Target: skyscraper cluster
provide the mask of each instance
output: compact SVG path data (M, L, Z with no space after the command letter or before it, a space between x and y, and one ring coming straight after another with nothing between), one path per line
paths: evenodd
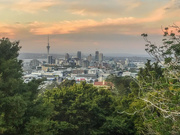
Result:
M68 53L65 54L65 60L67 63L68 65L68 62L72 62L70 63L74 62L77 64L75 65L80 65L84 67L88 67L91 62L92 62L93 58L91 54L86 58L84 59L82 59L82 56L81 51L77 51L77 55L76 57L72 59ZM48 64L55 64L56 62L56 61L53 57L49 52L50 52L49 36L48 34L48 41L46 49L47 47L47 58ZM99 53L99 51L95 51L95 59L93 59L97 62L102 62L103 60L103 53Z

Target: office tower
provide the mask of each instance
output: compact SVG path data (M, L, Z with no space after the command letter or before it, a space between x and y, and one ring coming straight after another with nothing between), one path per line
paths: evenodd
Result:
M69 58L69 54L67 52L65 55L65 60L68 60Z
M103 53L100 53L99 56L99 61L102 62L103 60Z
M99 59L99 51L96 51L95 54L95 61L98 61Z
M78 51L77 54L77 59L78 57L80 61L81 59L81 51Z
M53 57L52 60L52 64L55 64L56 59Z
M48 64L53 64L53 57L50 55L48 55Z
M92 60L92 55L90 54L87 59L90 63Z

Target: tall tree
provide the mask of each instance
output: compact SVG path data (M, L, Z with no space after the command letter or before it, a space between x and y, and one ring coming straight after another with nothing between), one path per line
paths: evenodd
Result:
M10 132L14 132L19 124L22 124L22 119L21 119L24 114L25 108L26 108L26 104L23 100L21 95L19 95L20 91L19 86L22 85L22 80L20 79L22 74L22 70L21 67L22 61L17 61L18 52L20 48L19 46L19 42L12 42L7 38L2 38L0 41L0 79L1 77L0 86L0 116L2 121L0 127L5 131L9 130Z
M12 42L7 38L4 38L0 39L0 134L10 135L30 134L30 133L34 134L42 134L47 132L47 130L50 131L49 128L44 128L45 126L47 127L51 127L51 122L49 117L48 117L51 113L51 108L48 104L44 105L44 104L40 97L38 97L39 90L38 87L41 82L40 80L34 80L28 84L24 84L22 79L22 61L21 61L17 59L18 55L18 51L20 50L19 43L18 41ZM37 130L32 130L29 134L29 132L32 127L36 127ZM37 124L39 125L37 128Z

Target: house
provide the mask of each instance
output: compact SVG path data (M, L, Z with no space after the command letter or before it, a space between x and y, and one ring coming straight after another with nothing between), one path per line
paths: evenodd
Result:
M107 89L110 88L110 89L114 88L114 84L111 82L107 82L104 81L100 82L94 82L94 86L97 87L102 87Z

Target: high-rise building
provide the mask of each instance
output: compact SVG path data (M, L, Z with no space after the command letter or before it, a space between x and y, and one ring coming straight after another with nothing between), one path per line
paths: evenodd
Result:
M78 51L77 54L77 59L78 57L80 61L81 59L81 51Z
M53 57L50 55L48 55L48 64L53 64Z
M87 59L90 63L92 60L92 55L90 54Z
M125 65L128 65L129 64L129 60L130 59L126 58L125 63Z
M65 60L68 60L69 58L69 54L67 52L65 55Z
M103 60L103 53L100 53L99 56L99 61L102 62Z
M99 51L96 51L95 54L95 60L98 61L99 61Z

